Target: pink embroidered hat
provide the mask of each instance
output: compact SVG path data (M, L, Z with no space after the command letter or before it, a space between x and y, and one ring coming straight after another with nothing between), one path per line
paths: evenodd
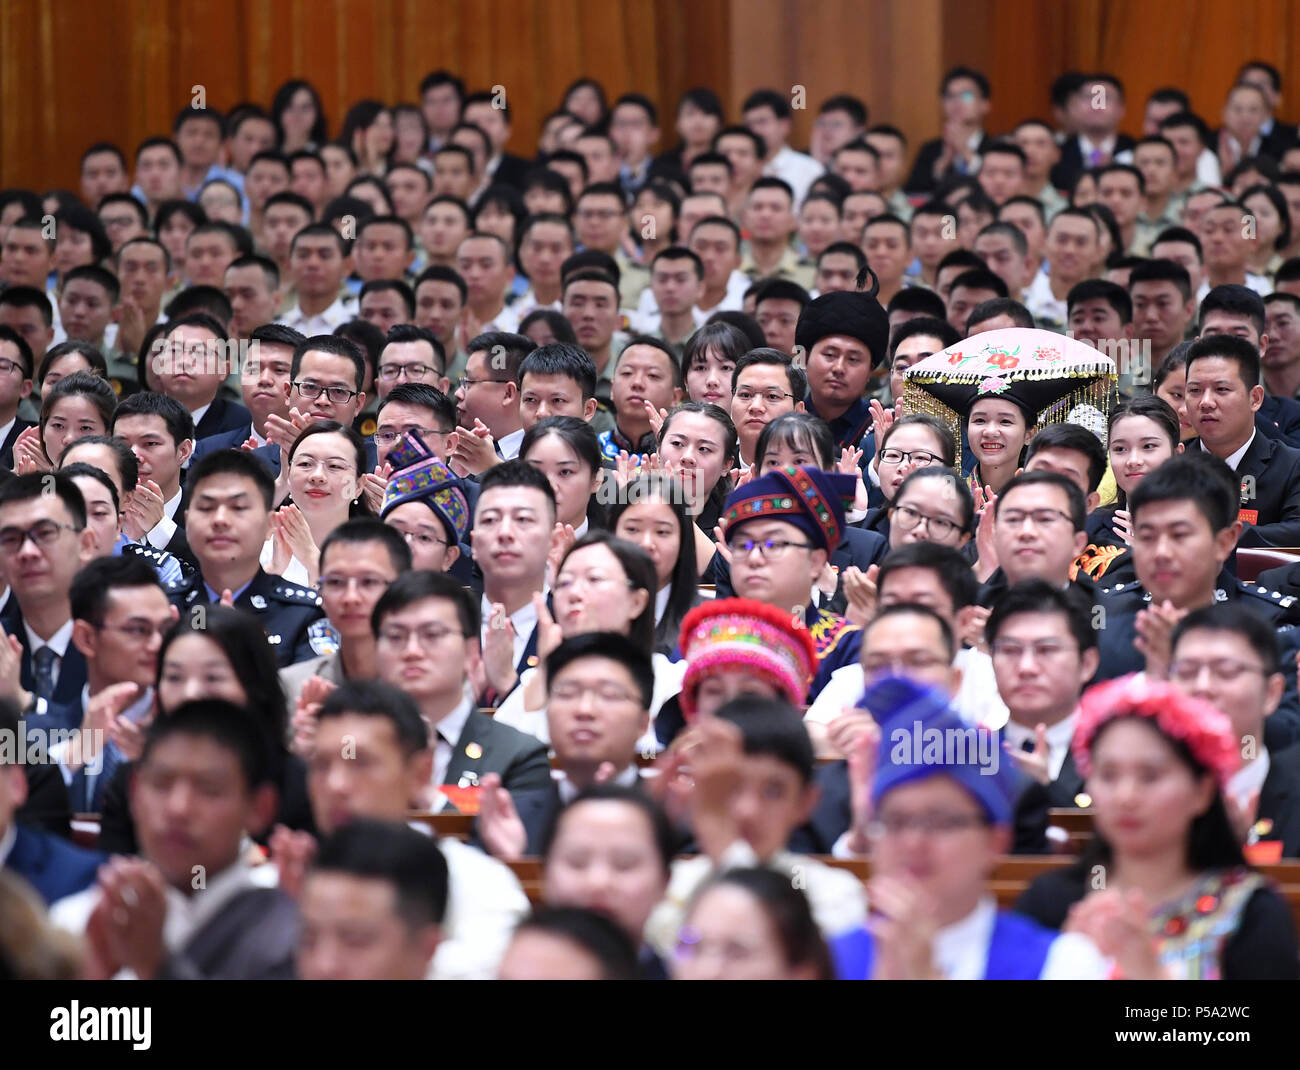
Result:
M1204 701L1188 696L1170 684L1149 679L1141 674L1132 674L1096 685L1085 692L1080 700L1080 714L1072 742L1072 749L1077 767L1086 778L1092 772L1091 753L1096 736L1102 727L1115 718L1130 716L1150 719L1163 735L1186 745L1197 763L1215 776L1222 788L1241 764L1240 749L1228 717Z
M683 620L679 646L688 667L684 677L679 700L684 717L689 722L694 720L696 712L696 695L702 680L715 671L742 670L775 685L795 707L803 706L817 663L814 644L802 620L795 624L790 615L764 603L748 599L732 598L707 602L690 611Z

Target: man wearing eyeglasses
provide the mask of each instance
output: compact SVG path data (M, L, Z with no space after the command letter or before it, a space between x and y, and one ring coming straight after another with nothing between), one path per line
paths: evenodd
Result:
M737 596L761 601L803 618L813 640L820 665L808 695L813 701L834 671L857 660L861 639L860 629L811 601L811 593L833 549L840 545L845 527L845 503L854 500L855 478L810 467L774 470L743 485L726 499L720 522L730 563L731 586Z
M372 616L380 678L412 696L430 730L434 751L433 773L426 805L435 810L444 809L457 793L436 790L443 785L469 791L468 796L476 796L486 774L497 773L507 791L547 788L551 779L546 745L478 711L469 679L480 671L478 607L467 590L446 574L416 571L399 576L377 601Z
M459 474L478 475L500 460L511 460L517 457L524 435L519 403L518 371L524 357L537 346L524 335L494 331L474 337L466 347L469 354L465 373L455 386L459 423L463 430L450 457Z
M291 708L295 709L305 682L316 676L334 686L350 679L371 680L378 676L377 652L370 619L374 606L391 582L412 568L412 557L405 538L388 525L371 517L356 517L337 527L325 540L320 550L320 594L327 621L317 622L317 635L327 627L336 643L336 649L282 669L279 675ZM313 739L314 720L295 720L295 744Z
M151 713L158 658L163 635L178 617L152 567L139 557L101 557L87 564L73 579L70 596L73 623L72 641L86 659L87 679L76 702L68 710L51 710L71 727L80 726L81 736L74 746L54 745L49 756L59 763L73 812L99 813L104 790L121 764L139 757L144 725Z
M1241 741L1242 766L1227 782L1224 793L1230 816L1239 818L1238 828L1246 831L1247 855L1257 843L1261 862L1300 855L1300 747L1292 746L1275 753L1264 742L1265 725L1282 700L1286 678L1274 669L1279 663L1278 641L1273 628L1250 612L1231 604L1196 609L1179 622L1172 635L1169 679L1177 688L1218 708L1232 723L1234 737Z
M976 567L976 576L985 578L979 601L988 607L1006 587L1028 579L1040 579L1060 589L1072 583L1081 587L1091 598L1093 587L1090 577L1081 571L1072 582L1069 568L1087 543L1085 502L1078 486L1067 477L1056 472L1037 471L1023 473L1007 483L996 502L992 538L993 556L982 555Z
M385 400L393 389L399 385L416 384L431 386L446 394L451 390L445 373L446 354L443 346L429 329L408 323L400 323L388 329L378 363L376 386L380 400Z
M807 388L807 379L802 369L794 366L792 360L782 351L769 348L750 351L739 358L732 373L732 397L730 414L738 434L741 468L746 469L761 462L761 458L755 457L755 447L764 427L779 416L792 411L805 412L804 396Z
M559 773L544 789L511 793L502 788L497 774L485 778L478 833L488 851L505 862L542 854L544 835L559 810L592 783L610 783L636 788L643 786L637 764L637 743L649 727L654 674L649 652L639 648L624 636L597 632L564 639L547 660L547 723Z
M1090 618L1091 604L1074 593L1038 579L1030 579L1007 588L996 602L984 629L999 693L1010 715L1003 732L1007 753L1020 770L1045 789L1047 807L1087 806L1087 798L1080 798L1084 780L1075 767L1070 752L1080 695L1095 673L1098 665L1097 634Z
M302 340L293 351L289 379L283 387L289 410L287 417L272 413L266 419L268 445L254 452L265 461L272 447L280 452L279 470L285 470L289 451L300 432L314 421L336 421L350 428L367 400L362 387L366 371L365 358L359 346L351 340L331 335L320 335ZM377 463L374 443L369 438L366 442L367 470L373 471Z
M95 536L87 526L84 499L74 483L61 473L33 473L12 478L0 490L0 571L11 592L0 618L9 652L2 660L8 670L0 686L38 720L55 705L69 709L76 701L86 681L86 661L72 642L73 625L69 595L73 577L79 568L95 556ZM66 724L50 724L56 728L72 727Z
M0 470L11 470L13 466L13 446L19 434L32 424L18 417L19 404L31 393L34 370L32 350L24 338L11 327L0 325Z

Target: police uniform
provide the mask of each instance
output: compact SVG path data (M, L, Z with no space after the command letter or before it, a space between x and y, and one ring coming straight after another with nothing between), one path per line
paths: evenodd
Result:
M335 653L338 649L337 636L327 625L319 596L314 590L287 583L259 568L253 579L234 601L235 607L256 617L267 633L267 639L281 668L322 654ZM200 572L180 582L168 585L168 598L183 614L194 607L208 604L204 581ZM320 621L326 626L313 627Z
M164 550L157 549L150 545L131 542L127 542L121 545L120 552L121 556L134 556L143 559L154 569L162 583L167 584L182 581L196 572L192 565Z
M1265 720L1265 743L1270 751L1278 751L1300 739L1300 705L1296 691L1296 653L1300 648L1300 629L1295 624L1300 607L1296 599L1256 583L1239 581L1223 570L1218 579L1215 592L1216 604L1235 602L1275 627L1280 651L1280 662L1277 668L1287 680L1281 705ZM1151 595L1135 582L1097 589L1095 626L1098 632L1101 662L1094 683L1145 670L1145 658L1136 647L1136 614L1151 603Z

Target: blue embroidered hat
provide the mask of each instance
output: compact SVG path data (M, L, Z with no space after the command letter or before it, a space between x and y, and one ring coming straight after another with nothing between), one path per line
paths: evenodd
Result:
M953 778L975 798L992 824L1010 824L1015 800L1022 782L1002 748L1000 737L987 729L969 726L950 707L950 699L939 690L903 677L888 676L870 681L858 706L871 713L881 730L876 770L871 790L873 808L879 805L881 798L896 787L932 776L943 775Z
M422 501L436 514L446 529L453 545L464 541L470 526L470 509L461 481L427 446L417 431L411 430L389 453L387 460L394 470L388 482L380 512L381 520L398 506L411 501Z
M838 547L844 536L846 508L852 504L856 490L856 479L851 476L810 467L789 467L772 471L745 484L728 496L720 521L724 536L735 526L754 519L767 518L781 519L800 528L816 546L829 552Z

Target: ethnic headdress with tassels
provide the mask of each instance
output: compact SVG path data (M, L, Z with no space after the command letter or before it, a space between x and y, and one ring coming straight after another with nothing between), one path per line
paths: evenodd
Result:
M974 335L920 361L906 369L903 399L907 412L926 412L945 420L957 441L962 441L962 428L974 403L985 398L997 398L1013 403L1025 413L1027 426L1034 429L1055 422L1078 423L1094 433L1105 444L1107 417L1113 404L1117 381L1115 361L1100 351L1074 339L1042 329L1007 328Z

